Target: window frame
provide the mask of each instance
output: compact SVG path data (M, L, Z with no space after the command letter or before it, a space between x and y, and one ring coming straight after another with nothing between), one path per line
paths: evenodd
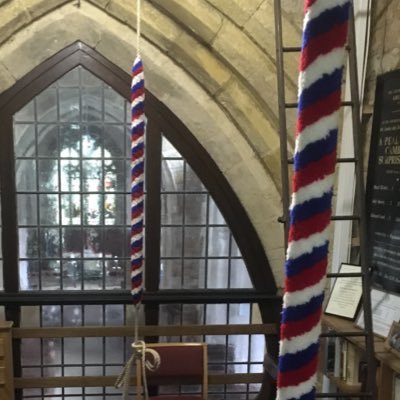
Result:
M273 274L261 242L244 208L223 174L207 152L184 124L162 103L146 90L146 113L148 117L146 156L146 243L160 243L161 205L160 195L161 165L161 132L171 142L187 161L204 184L223 215L240 249L254 289L237 289L159 290L160 258L160 246L146 246L146 275L144 303L146 304L146 323L158 324L158 305L170 302L181 303L210 303L243 302L259 303L263 323L280 323L281 297L278 293ZM72 293L53 291L45 293L19 292L18 244L14 146L13 141L13 115L47 87L74 68L80 65L106 83L127 100L130 96L130 75L106 59L90 47L81 42L76 42L62 50L35 68L0 96L0 175L2 214L2 234L4 281L4 292L0 294L0 302L6 305L6 318L13 321L15 326L19 326L19 309L21 305L68 304L130 304L130 296L128 291L104 291ZM278 337L267 337L268 354L277 359L278 349Z

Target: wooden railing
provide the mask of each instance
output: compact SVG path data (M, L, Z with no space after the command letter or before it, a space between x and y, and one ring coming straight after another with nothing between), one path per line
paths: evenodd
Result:
M70 376L25 378L27 377L13 377L11 339L42 338L68 338L77 337L81 338L96 337L133 337L133 328L125 326L71 327L11 328L11 323L0 321L0 335L2 347L0 345L0 400L14 400L14 389L80 387L101 387L114 386L117 376ZM255 324L251 325L201 325L167 326L143 326L138 328L140 337L179 336L226 335L248 335L261 334L266 336L277 335L277 328L275 324ZM264 375L260 373L236 373L232 374L209 374L209 384L240 384L261 383ZM136 382L132 378L132 387ZM191 383L180 380L180 383ZM149 383L158 384L154 381Z
M11 331L12 323L10 322L0 321L0 400L14 400L14 388L13 371L13 367Z

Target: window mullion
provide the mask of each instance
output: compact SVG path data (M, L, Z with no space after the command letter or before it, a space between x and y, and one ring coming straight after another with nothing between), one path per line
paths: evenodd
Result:
M152 118L148 123L146 131L146 135L145 152L146 156L145 167L145 189L146 193L145 204L145 286L147 291L156 291L159 289L160 275L160 252L161 206L160 187L161 189L161 130L158 124ZM158 324L158 307L146 307L146 324Z

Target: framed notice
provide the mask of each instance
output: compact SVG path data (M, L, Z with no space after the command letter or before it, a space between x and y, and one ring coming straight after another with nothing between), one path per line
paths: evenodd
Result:
M373 289L371 291L371 305L372 315L373 333L386 338L389 334L393 322L400 320L400 297L396 295ZM361 328L364 328L364 313L362 309L356 320L356 325Z
M359 306L362 293L362 286L361 277L337 277L334 284L328 299L327 305L325 309L325 313L339 316L353 320L355 317ZM361 267L357 265L346 264L342 264L339 270L339 273L361 273Z
M394 354L398 357L400 357L400 323L398 322L393 322L391 327L387 338L385 342L385 348L389 351Z
M393 395L392 399L395 400L400 400L400 375L395 375L393 381Z
M400 70L396 70L378 77L375 99L367 183L366 199L368 232L368 247L367 258L372 270L372 283L374 287L395 293L400 294Z

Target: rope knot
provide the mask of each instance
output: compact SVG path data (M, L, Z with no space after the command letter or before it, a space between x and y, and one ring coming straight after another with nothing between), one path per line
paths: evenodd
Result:
M153 372L157 370L160 366L161 362L160 357L157 351L153 349L146 347L146 342L139 340L135 340L131 346L133 350L132 355L125 365L122 371L116 380L115 387L118 388L124 387L123 392L123 400L128 400L129 392L129 387L131 372L132 364L137 360L141 360L142 374L143 383L144 391L144 396L146 400L148 399L148 390L147 383L146 370ZM151 355L151 359L146 359L147 355Z

